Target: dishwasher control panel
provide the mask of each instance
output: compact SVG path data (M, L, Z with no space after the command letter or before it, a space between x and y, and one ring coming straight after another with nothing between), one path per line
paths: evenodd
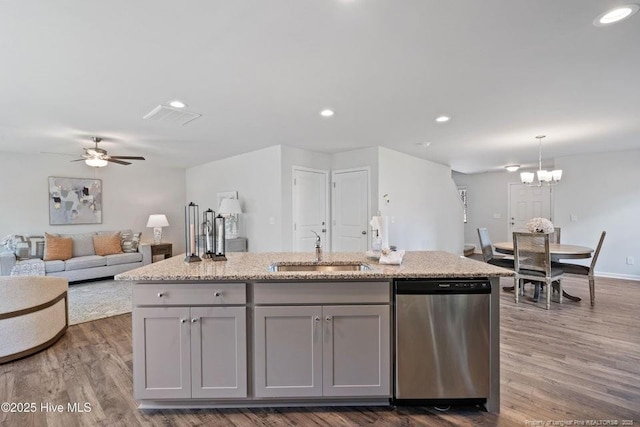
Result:
M399 279L394 282L394 289L396 294L433 294L446 293L450 294L455 293L491 293L491 285L489 279L471 279L461 278L459 279L451 278L445 279Z

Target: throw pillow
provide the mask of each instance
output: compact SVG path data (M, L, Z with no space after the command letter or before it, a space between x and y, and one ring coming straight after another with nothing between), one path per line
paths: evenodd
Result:
M113 234L109 234L97 235L93 236L93 241L96 255L104 256L109 255L122 253L121 244L121 236L119 232Z
M45 240L44 236L28 236L27 235L30 249L30 258L37 258L42 259L44 255ZM75 250L75 245L73 245L73 246Z
M72 248L73 242L71 238L61 237L45 233L45 244L44 261L60 260L63 261L72 258Z
M121 233L121 245L123 253L131 253L138 252L139 245L142 233L134 233L130 230L126 230Z
M14 252L16 256L17 260L24 260L29 259L30 248L27 236L20 235L13 236Z

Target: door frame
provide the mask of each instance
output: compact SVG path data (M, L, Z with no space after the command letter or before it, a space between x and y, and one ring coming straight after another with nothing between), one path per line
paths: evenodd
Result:
M323 248L327 248L327 242L332 242L332 229L329 225L331 224L330 212L330 176L331 178L330 170L317 169L294 165L292 168L291 182L292 196L291 200L292 218L291 224L292 240L291 239L292 245L291 249L295 252L296 232L296 222L297 218L296 213L296 200L297 202L296 192L295 171L318 173L324 174L325 178L325 205L326 231L327 229L325 240L322 242Z
M517 186L528 185L517 182L511 182L507 184L507 214L506 223L507 237L509 241L512 235L511 226L511 191L514 185L519 185ZM553 218L555 210L554 207L554 195L553 186L549 186L550 196L550 220L553 224Z
M361 167L331 170L331 181L330 185L331 189L331 212L330 227L332 239L331 240L331 250L334 250L335 243L333 239L336 213L335 210L336 205L335 200L335 193L332 188L335 188L335 175L339 173L345 173L363 171L367 171L367 207L366 205L367 213L367 224L365 225L367 228L367 248L370 248L371 244L371 234L368 222L371 217L371 204L372 200L371 193L371 166L363 166Z

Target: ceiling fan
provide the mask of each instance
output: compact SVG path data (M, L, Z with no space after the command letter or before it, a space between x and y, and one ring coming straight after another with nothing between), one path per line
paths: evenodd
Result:
M103 139L99 137L92 137L93 142L95 143L95 147L87 148L84 149L85 152L80 159L72 160L72 162L83 161L88 165L94 167L104 167L110 162L125 165L129 165L132 163L124 160L145 160L145 158L140 156L109 156L106 150L99 148L98 145Z

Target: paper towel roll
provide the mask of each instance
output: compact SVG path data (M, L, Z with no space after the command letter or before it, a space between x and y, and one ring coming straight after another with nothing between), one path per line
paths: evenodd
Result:
M382 250L389 249L389 238L388 234L389 230L389 222L387 216L376 216L377 221L379 228L378 230L379 236L382 242L381 246Z

